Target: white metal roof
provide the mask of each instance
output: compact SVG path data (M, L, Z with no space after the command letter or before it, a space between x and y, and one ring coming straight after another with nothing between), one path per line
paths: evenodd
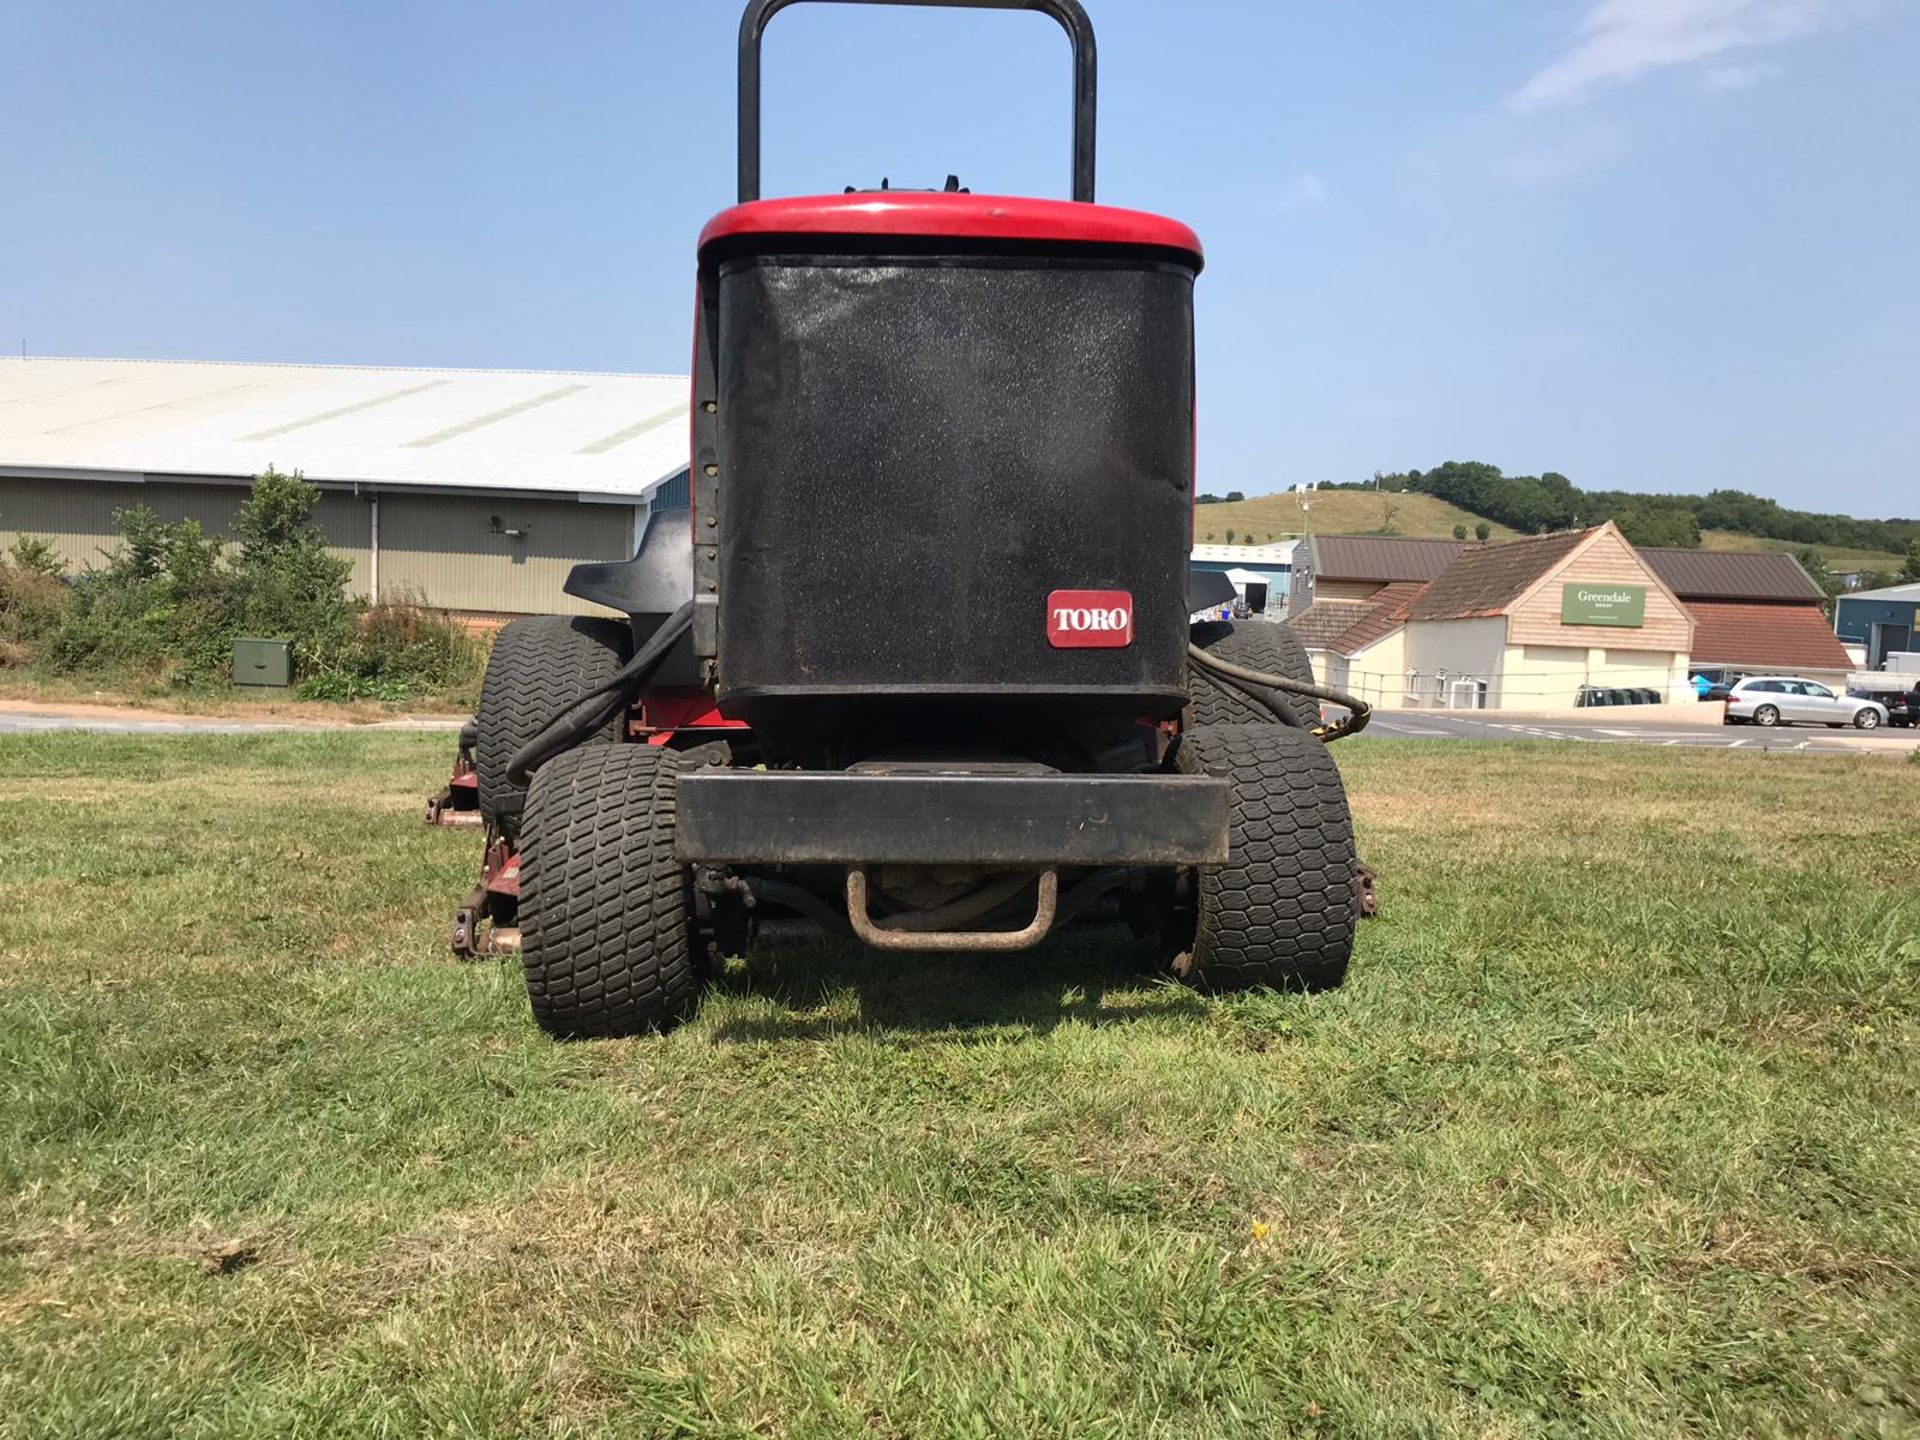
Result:
M1194 544L1190 559L1211 562L1241 562L1247 564L1268 563L1290 565L1297 541L1289 540L1266 544Z
M1844 600L1853 600L1857 599L1872 600L1907 601L1920 602L1920 582L1912 583L1872 590L1842 592L1837 599Z
M640 498L688 464L687 377L544 371L498 371L27 357L0 359L0 474L126 479L160 476L252 477L271 466L321 482L572 493L613 499Z

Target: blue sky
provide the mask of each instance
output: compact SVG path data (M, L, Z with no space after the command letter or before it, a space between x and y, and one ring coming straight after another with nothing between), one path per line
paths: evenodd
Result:
M1182 217L1208 245L1200 312L1202 486L1258 492L1470 457L1522 473L1555 468L1592 487L1757 490L1797 506L1920 515L1920 8L1907 0L1452 0L1448 3L1280 4L1256 0L1087 0L1102 42L1101 199ZM83 0L8 0L0 9L0 345L29 353L662 371L685 368L694 235L731 197L734 0L535 3L99 4ZM780 15L768 34L766 190L775 194L875 183L937 184L951 170L978 191L1064 193L1067 173L1067 50L1055 26L1039 16L806 5Z

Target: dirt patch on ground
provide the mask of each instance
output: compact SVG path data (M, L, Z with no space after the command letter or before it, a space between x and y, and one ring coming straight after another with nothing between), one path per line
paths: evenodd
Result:
M54 715L67 718L193 724L232 722L323 724L351 727L418 718L441 720L465 717L468 708L442 705L423 699L400 709L371 702L300 701L290 695L252 696L231 695L143 697L101 691L82 695L10 681L0 687L0 714Z

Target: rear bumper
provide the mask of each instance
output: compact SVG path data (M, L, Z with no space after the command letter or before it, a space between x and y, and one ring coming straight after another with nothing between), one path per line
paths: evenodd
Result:
M953 864L1007 866L1175 866L1223 863L1228 855L1229 782L1208 777L933 773L893 774L798 772L701 771L680 780L676 840L678 858L691 863L764 864Z

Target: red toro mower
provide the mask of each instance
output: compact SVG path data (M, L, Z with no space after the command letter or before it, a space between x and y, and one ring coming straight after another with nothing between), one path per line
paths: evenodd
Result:
M486 871L454 928L459 951L519 950L536 1019L554 1035L599 1037L665 1029L693 1012L714 958L744 952L762 918L806 919L885 951L1021 950L1074 920L1127 921L1188 982L1209 989L1333 986L1343 978L1366 892L1342 784L1325 742L1364 724L1365 706L1314 685L1304 651L1283 624L1191 620L1225 600L1224 577L1188 571L1194 488L1193 289L1203 258L1196 235L1175 220L1095 204L1095 42L1078 0L890 0L1048 13L1071 37L1075 94L1071 201L897 190L761 200L758 72L764 25L792 0L751 0L739 35L739 200L700 235L692 408L691 513L655 514L632 561L577 566L565 588L629 619L524 619L501 633L486 676L471 748L477 806L487 828ZM1321 699L1348 707L1339 726L1321 724Z

